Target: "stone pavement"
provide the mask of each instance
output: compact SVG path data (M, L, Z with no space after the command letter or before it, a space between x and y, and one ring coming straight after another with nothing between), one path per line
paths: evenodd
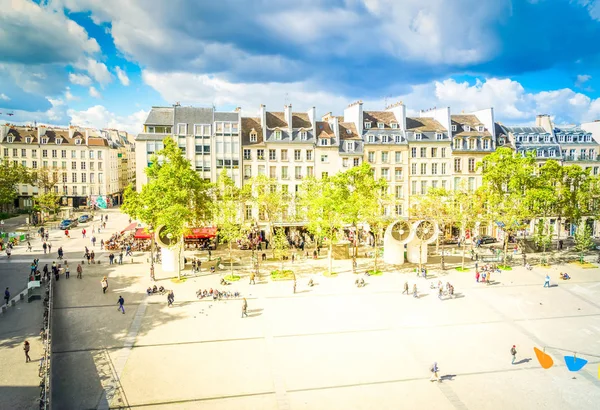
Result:
M298 262L292 266L305 272L298 282L298 294L293 294L291 282L258 281L256 285L249 285L247 276L226 288L239 290L248 301L249 318L241 318L241 300L196 300L195 291L199 288L219 288L219 275L201 275L176 285L157 269L158 284L175 290L175 307L169 308L163 295L146 296L144 292L149 283L146 256L139 255L132 264L87 266L82 279L60 280L56 289L54 340L54 406L65 409L124 407L170 409L384 409L411 408L462 409L594 409L600 401L598 370L600 348L600 269L581 269L572 265L527 271L520 268L494 275L492 286L475 283L474 272L449 271L430 280L418 279L411 273L387 273L379 277L365 277L367 287L359 289L352 285L356 276L344 273L331 278L314 274L315 288L306 287L310 270L323 272L326 260ZM439 279L455 284L456 299L440 300L428 284ZM569 373L561 356L573 352L591 361L581 372ZM543 348L554 357L555 367L544 371L534 358L533 347ZM548 289L541 286L548 271L556 282L560 268L570 272L573 279ZM444 381L440 384L428 382L431 362L438 361ZM405 280L420 287L419 299L401 293ZM110 213L115 228L127 225L126 217ZM104 274L109 276L109 293L102 294L99 281ZM124 296L126 315L117 311L117 296ZM516 343L518 364L512 366L509 350Z

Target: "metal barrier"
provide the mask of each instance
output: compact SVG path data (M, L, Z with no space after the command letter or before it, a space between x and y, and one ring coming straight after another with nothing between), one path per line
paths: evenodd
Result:
M52 335L52 322L53 300L53 292L54 288L52 280L49 279L43 303L44 307L43 326L43 330L41 334L43 339L44 355L40 367L39 375L41 379L40 384L41 391L40 392L39 409L50 410L51 408L52 376L51 378L51 357Z

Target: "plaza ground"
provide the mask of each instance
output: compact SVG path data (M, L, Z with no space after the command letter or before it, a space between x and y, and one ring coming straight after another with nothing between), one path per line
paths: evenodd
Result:
M56 287L53 336L53 406L60 409L131 408L166 409L392 409L404 408L469 409L595 409L600 401L600 270L567 265L527 270L519 268L492 276L493 285L476 284L473 272L448 271L444 275L432 267L430 280L420 279L408 271L387 272L378 277L364 277L368 286L356 289L351 272L325 278L326 258L286 264L299 273L298 292L293 294L292 283L267 280L268 265L256 285L248 285L248 270L237 268L243 279L226 287L218 285L223 272L188 278L184 283L175 283L157 268L157 283L175 291L175 306L168 308L165 295L146 296L145 289L150 284L147 254L124 259L124 265L108 265L107 253L95 247L100 265L85 266L83 280L61 278ZM197 300L196 289L239 290L248 301L248 318L241 318L241 300ZM81 258L85 244L77 228L69 240L56 238L53 252L61 242L72 267ZM127 226L127 217L111 209L107 230L97 235L98 241ZM440 300L428 284L440 280L454 284L457 298ZM590 362L580 372L569 372L561 356L574 353ZM541 369L532 347L545 348L556 363L550 370ZM547 272L557 284L559 271L568 271L573 279L550 288L542 287ZM401 294L405 280L419 287L420 298ZM10 262L0 262L3 274L7 265L31 258L18 248ZM443 383L430 382L430 365L437 360ZM99 280L107 274L110 290L103 295ZM126 315L117 311L118 295L124 296ZM349 261L334 262L336 271L348 270ZM517 345L517 364L511 365L510 348ZM10 352L1 344L0 354L22 356L22 351ZM363 259L359 270L365 271L371 260ZM306 284L311 276L317 285L309 289ZM12 386L1 379L5 391Z

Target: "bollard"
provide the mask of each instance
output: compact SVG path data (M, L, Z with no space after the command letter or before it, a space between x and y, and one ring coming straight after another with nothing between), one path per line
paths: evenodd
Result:
M2 305L2 311L3 313L6 312L7 309L7 305Z
M10 301L11 305L11 306L15 306L16 305L16 301L14 299Z
M19 296L21 301L24 300L25 296L24 293L21 293Z

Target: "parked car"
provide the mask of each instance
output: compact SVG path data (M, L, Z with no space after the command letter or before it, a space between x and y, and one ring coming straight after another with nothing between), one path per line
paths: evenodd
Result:
M78 224L77 220L71 220L67 219L60 222L59 228L62 230L71 229L77 226Z
M90 215L84 214L85 215L81 215L78 219L78 222L81 223L85 223L90 221L94 218Z
M490 236L485 235L481 235L474 238L474 241L477 242L479 241L482 244L494 243L498 241L494 238Z

